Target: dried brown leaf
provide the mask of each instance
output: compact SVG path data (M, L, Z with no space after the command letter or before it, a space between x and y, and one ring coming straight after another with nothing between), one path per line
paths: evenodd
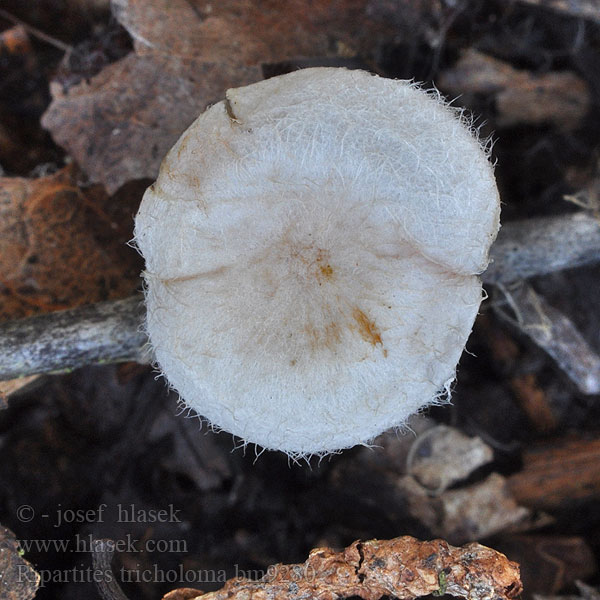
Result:
M419 435L412 446L407 461L407 468L408 474L414 477L422 487L436 493L441 493L455 483L467 477L476 469L489 462L493 459L493 450L478 437L468 437L457 429L443 425L439 425Z
M68 167L54 175L37 179L13 178L0 178L0 318L15 318L118 297L130 294L137 286L138 258L134 251L123 245L130 235L131 225L114 219L122 218L123 213L109 214L103 207L109 203L105 194L97 189L84 192L77 185L75 168Z
M457 548L442 540L422 542L408 535L390 540L357 541L338 553L326 547L314 549L304 564L286 565L279 564L270 567L265 577L258 581L241 578L230 579L221 590L197 596L200 600L241 600L249 598L253 600L315 598L322 600L335 600L345 597L358 596L366 600L378 600L383 596L410 599L433 594L448 594L473 600L496 600L516 598L522 592L518 565L500 553L476 543Z
M348 45L357 53L367 52L371 49L375 23L367 12L370 2L363 0L316 0L307 5L303 0L290 0L283 5L279 0L225 0L208 4L200 0L113 0L112 5L115 16L134 38L137 52L191 58L200 58L207 62L250 66L304 56L325 56L337 53L336 42Z
M493 472L483 481L463 488L447 491L435 497L431 497L423 487L410 477L403 477L398 482L398 487L406 497L411 515L423 523L436 535L441 535L455 543L484 538L521 525L528 526L529 510L518 505L510 493L505 478Z
M135 40L136 52L107 67L88 83L81 83L65 91L57 82L51 86L53 102L41 121L58 143L67 149L94 182L101 182L111 194L127 181L145 177L154 178L164 155L181 133L210 103L220 100L228 88L246 85L262 78L261 65L297 57L371 55L384 38L393 35L393 26L369 10L369 0L319 0L308 5L302 0L293 0L284 4L275 1L233 0L207 4L198 0L114 0L113 11Z
M182 132L209 103L219 100L224 90L231 85L244 85L260 79L260 70L256 68L229 66L205 63L190 59L170 58L166 56L141 56L131 54L104 69L88 83L82 83L71 88L65 94L57 83L52 85L54 100L42 120L42 125L51 131L56 141L66 149L81 164L92 181L102 182L111 194L129 180L155 177L163 157Z

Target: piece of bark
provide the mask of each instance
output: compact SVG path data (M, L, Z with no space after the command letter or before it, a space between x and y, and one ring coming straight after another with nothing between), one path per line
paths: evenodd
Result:
M523 468L508 478L508 487L512 495L520 504L534 509L550 511L568 507L578 501L597 501L600 497L600 439L560 439L548 444L528 446L523 455Z
M437 82L441 90L456 96L475 94L481 94L494 99L497 113L495 121L498 126L503 127L526 124L535 125L550 124L564 130L570 130L578 126L591 107L591 95L585 81L571 71L557 71L540 74L535 74L528 71L516 69L508 63L494 58L471 48L465 52L454 67L442 72Z
M22 558L18 542L14 534L8 529L0 525L0 597L4 600L31 600L36 594L40 581L40 576L34 569L31 564Z
M241 578L230 579L221 590L197 596L194 600L243 600L249 598L256 600L278 599L317 598L321 600L335 600L346 597L357 596L367 600L377 600L385 596L406 600L433 594L448 594L473 600L500 600L516 598L522 590L518 565L496 551L476 543L457 548L442 540L423 542L407 536L388 540L356 541L341 552L336 552L328 548L318 548L313 550L304 564L270 566L265 577L258 581Z

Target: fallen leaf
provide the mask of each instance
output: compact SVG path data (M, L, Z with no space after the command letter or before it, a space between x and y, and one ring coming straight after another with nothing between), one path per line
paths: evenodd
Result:
M242 86L263 79L262 65L297 57L372 56L383 42L393 38L394 27L369 0L318 0L307 5L303 0L292 0L284 4L276 1L230 0L209 4L196 0L113 0L113 13L134 38L136 52L103 69L96 77L65 90L56 81L51 87L53 100L41 123L77 161L93 182L101 182L111 194L128 181L145 177L154 178L164 155L184 130L208 105L221 99L228 88Z
M374 41L371 37L377 28L387 29L383 23L372 21L368 0L316 0L307 5L303 0L290 0L283 5L279 0L226 0L208 4L200 0L112 0L113 14L134 38L138 54L161 54L173 57L198 58L211 63L254 66L267 62L274 62L301 56L324 56L337 54L337 44L343 43L353 48L354 54L370 52Z
M65 148L84 169L91 180L102 184L112 194L128 181L155 177L163 157L184 130L209 104L220 100L224 90L232 84L245 85L261 78L260 69L206 63L192 59L172 58L162 55L146 56L130 55L108 66L89 82L83 82L63 92L61 84L53 83L51 89L54 100L42 119L43 126L50 130L56 142Z
M132 227L131 216L125 223L126 206L111 202L103 191L96 188L84 191L77 185L76 169L68 167L53 175L36 179L0 177L0 319L15 318L128 295L138 286L139 259L134 251L125 246Z
M443 425L439 425L426 431L417 437L407 458L407 468L408 474L415 478L421 486L434 493L441 493L462 479L466 479L471 473L481 466L493 460L493 450L478 437L468 437L457 429Z
M509 492L506 479L497 473L493 473L482 481L459 489L446 491L437 496L433 497L411 477L404 477L399 480L397 485L407 499L410 514L424 524L436 535L441 535L455 543L463 543L470 540L485 538L514 527L528 527L530 513L526 508L519 506Z

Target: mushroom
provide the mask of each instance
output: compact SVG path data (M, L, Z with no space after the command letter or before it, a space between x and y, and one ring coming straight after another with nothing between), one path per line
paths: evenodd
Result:
M164 159L157 181L146 191L135 222L135 241L145 260L147 329L159 368L187 405L217 427L265 448L281 450L295 457L326 453L369 442L386 429L402 426L413 412L447 397L483 295L478 274L487 266L489 249L499 229L499 200L489 155L460 111L446 106L437 93L423 91L416 84L339 68L309 68L226 92L226 99L208 108L185 132Z

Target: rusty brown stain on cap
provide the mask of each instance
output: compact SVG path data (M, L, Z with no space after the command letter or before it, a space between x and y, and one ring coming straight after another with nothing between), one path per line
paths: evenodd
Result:
M383 344L380 331L374 321L370 320L364 312L357 307L353 311L352 315L358 326L358 331L363 339L374 346L378 344L382 347L384 357L387 357L387 350L383 348Z

